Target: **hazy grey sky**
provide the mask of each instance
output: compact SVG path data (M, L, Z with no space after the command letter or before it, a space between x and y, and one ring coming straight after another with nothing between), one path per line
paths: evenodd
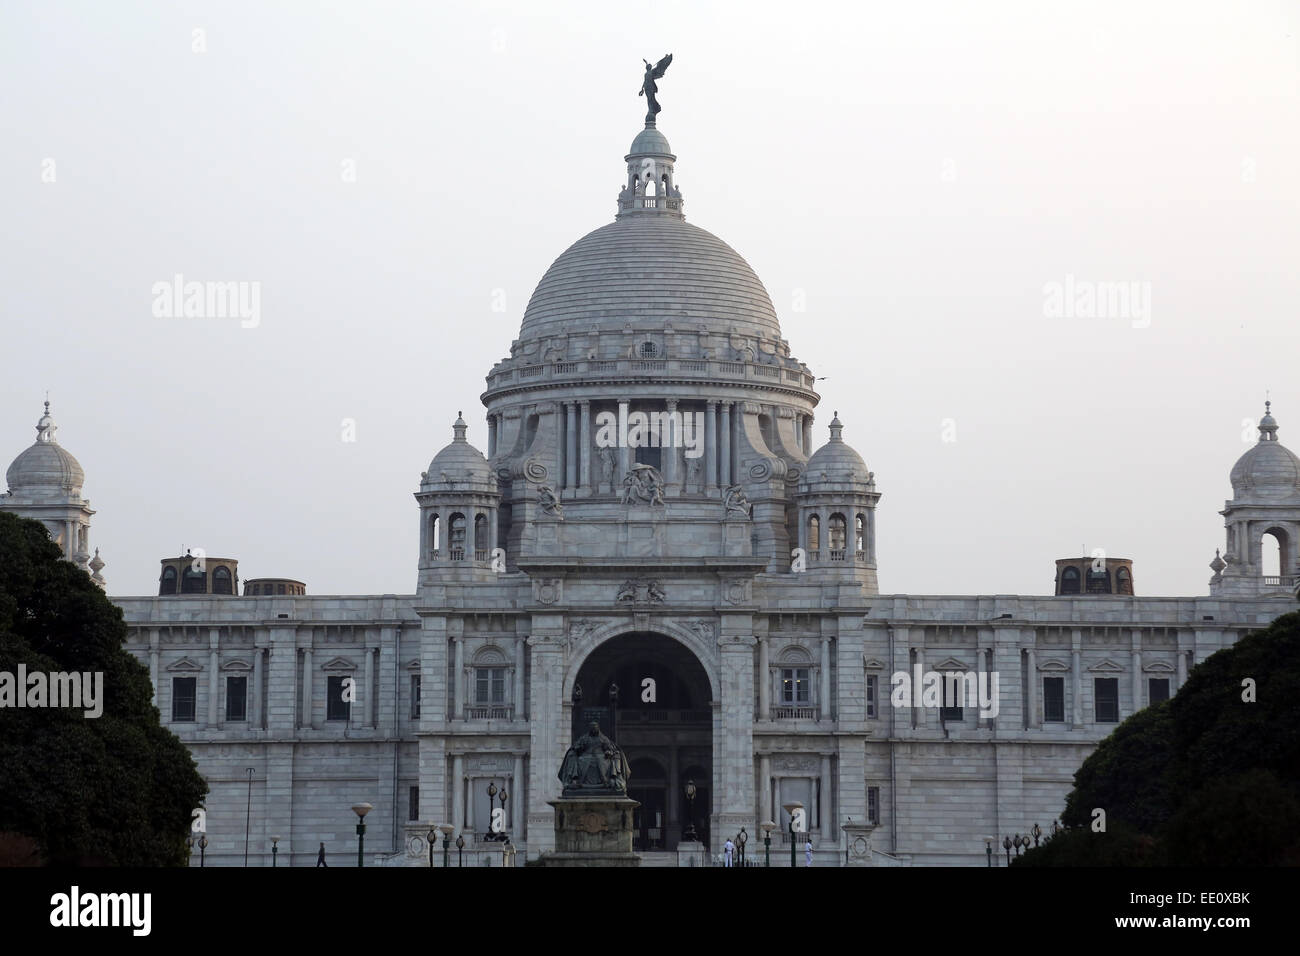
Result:
M923 593L1050 593L1055 559L1097 547L1133 560L1139 594L1205 594L1231 468L1270 388L1283 444L1300 450L1300 3L1292 2L561 4L7 2L0 11L0 205L7 223L0 241L0 466L29 445L48 388L61 442L81 460L111 594L155 593L159 559L190 545L239 559L242 576L297 576L314 593L412 593L416 582L418 478L464 408L472 442L485 449L484 374L508 351L529 296L548 265L574 240L612 219L628 144L642 125L641 60L675 53L659 94L688 220L731 243L767 285L794 353L822 377L816 445L835 408L877 478L881 591ZM151 287L180 273L188 279L261 282L261 321L155 317ZM1134 282L1151 297L1146 317L1050 317L1046 289L1069 282ZM341 441L342 419L356 419L356 442Z

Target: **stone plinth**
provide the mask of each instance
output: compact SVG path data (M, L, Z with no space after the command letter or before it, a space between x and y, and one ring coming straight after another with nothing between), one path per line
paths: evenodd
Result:
M632 831L633 811L641 804L625 796L565 797L548 802L554 809L555 851L542 854L540 859L543 866L570 867L635 867L640 865L641 857L632 851Z
M852 867L873 866L871 839L872 832L875 828L874 824L850 822L844 824L842 828L847 846L847 857L845 865Z

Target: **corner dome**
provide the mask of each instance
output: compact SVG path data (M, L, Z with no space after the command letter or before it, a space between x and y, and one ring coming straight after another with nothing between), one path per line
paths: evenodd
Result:
M1277 440L1278 425L1269 410L1270 403L1266 401L1266 412L1258 426L1260 437L1258 443L1239 458L1229 475L1235 498L1260 497L1274 499L1282 499L1300 495L1300 458Z
M829 427L831 436L828 442L815 452L804 467L804 475L810 480L819 480L819 473L826 472L828 480L835 480L847 477L846 472L850 472L853 479L868 480L871 475L862 456L842 439L842 425L836 412Z
M453 426L454 440L435 455L422 478L422 486L441 483L472 481L495 483L495 478L485 457L466 440L466 424L460 412Z
M44 413L36 425L38 434L36 442L17 456L6 471L6 481L10 492L16 496L36 497L79 496L84 483L84 471L75 457L57 443L54 436L57 429L49 412L49 404L47 400Z
M628 151L628 156L640 156L655 155L673 157L667 138L655 128L646 126L634 139Z
M622 332L629 323L635 330L673 328L679 332L697 331L702 324L717 335L733 332L768 339L781 339L780 326L768 292L748 263L731 247L713 234L673 216L630 216L597 229L577 241L555 260L535 289L523 316L520 338L526 340L589 330Z

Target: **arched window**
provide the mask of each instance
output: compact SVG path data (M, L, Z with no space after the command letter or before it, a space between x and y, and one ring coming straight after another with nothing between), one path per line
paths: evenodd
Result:
M207 593L207 579L206 572L198 570L192 564L183 571L181 578L181 594L198 594Z
M1261 538L1261 573L1267 578L1277 578L1279 583L1286 583L1281 580L1281 576L1295 574L1294 568L1288 567L1287 555L1289 548L1288 536L1284 530L1274 527L1264 532Z
M1073 567L1067 567L1062 571L1060 593L1064 595L1067 594L1076 594L1080 593L1080 577L1078 569Z
M474 530L474 542L476 553L476 560L487 560L487 552L490 548L489 539L489 521L486 515L480 514L475 517Z
M858 552L865 552L865 529L866 527L864 515L859 513L855 518L855 550Z
M439 556L440 543L439 539L440 529L439 517L436 513L431 515L429 519L428 538L430 553L431 558Z
M1125 595L1132 595L1133 591L1130 572L1124 567L1119 567L1116 572L1116 579L1117 593Z
M466 540L466 520L464 514L456 513L449 518L449 553L451 560L464 560L464 555Z
M828 525L828 544L831 552L843 552L846 545L846 523L844 515L837 513L830 515Z
M1086 588L1088 593L1111 593L1111 586L1109 570L1093 567L1088 570L1086 580Z
M814 514L808 518L808 532L807 536L808 550L817 552L820 548L820 521L818 515Z
M232 578L230 570L224 566L219 566L213 571L212 586L212 593L217 594L224 594L228 595L233 593Z
M160 595L176 594L177 578L177 573L175 567L168 566L163 569L159 592Z

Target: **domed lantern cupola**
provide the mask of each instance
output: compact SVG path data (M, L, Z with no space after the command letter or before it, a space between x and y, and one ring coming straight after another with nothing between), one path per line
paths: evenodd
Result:
M494 562L493 552L497 548L498 510L501 497L496 478L484 456L466 439L467 425L459 412L453 426L454 440L435 455L427 471L422 473L420 489L415 496L419 504L421 525L419 569L422 583L429 574L435 578L467 572L492 572Z
M795 495L798 518L798 542L808 571L840 570L860 578L871 594L877 589L874 510L880 496L876 489L873 472L869 471L864 460L842 437L843 426L836 413L829 426L830 440L812 455L803 471Z
M619 195L616 218L620 219L630 216L664 216L684 220L682 209L683 198L674 181L674 164L676 159L665 136L655 128L653 120L649 120L645 128L635 137L625 158L627 165L627 181Z
M7 493L0 496L0 509L43 522L52 539L63 549L65 558L88 572L92 571L89 538L92 511L89 501L81 496L85 473L76 458L59 444L55 436L58 429L50 413L50 402L44 402L44 411L36 425L36 441L14 459L6 472Z
M1300 579L1300 458L1278 441L1278 422L1271 414L1271 402L1265 402L1266 410L1258 425L1259 436L1255 445L1238 459L1230 474L1233 495L1221 513L1225 517L1226 544L1211 584L1211 594L1218 596L1245 596L1292 593ZM1275 547L1278 558L1276 573L1265 574L1264 550Z

